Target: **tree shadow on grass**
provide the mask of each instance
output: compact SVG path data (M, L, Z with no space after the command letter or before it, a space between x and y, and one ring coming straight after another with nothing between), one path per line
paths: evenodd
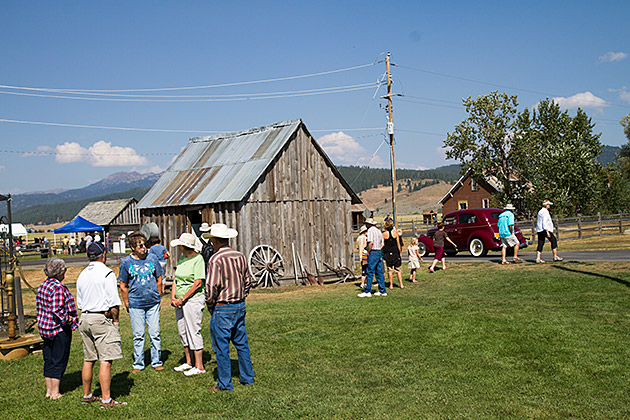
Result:
M554 268L575 273L583 274L608 279L614 281L627 287L630 287L630 282L619 278L601 274L585 271L573 269L569 268L565 266L554 265L553 268Z
M76 389L82 387L82 374L81 370L70 373L65 373L62 378L60 384L60 393L63 394L74 391Z

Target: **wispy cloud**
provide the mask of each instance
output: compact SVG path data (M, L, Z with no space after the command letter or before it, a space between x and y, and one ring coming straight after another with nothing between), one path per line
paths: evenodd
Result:
M626 102L630 103L630 90L627 86L623 86L619 89L609 89L610 92L614 92L619 94L620 99Z
M607 52L607 53L599 57L599 62L617 62L625 59L629 57L630 57L630 53L620 52Z
M111 142L107 142L101 140L86 148L75 142L68 142L56 146L56 161L59 163L72 163L83 162L95 167L114 167L118 166L122 167L145 166L149 164L148 160L143 156L139 155L133 148L129 147L112 146Z
M591 92L587 91L588 92L578 93L570 97L554 97L553 99L560 107L565 109L584 108L600 110L603 108L608 106L608 104L605 100L594 95Z
M345 165L354 165L376 167L383 167L384 163L378 155L373 156L351 136L341 131L325 135L319 138L318 142L329 156L336 164Z

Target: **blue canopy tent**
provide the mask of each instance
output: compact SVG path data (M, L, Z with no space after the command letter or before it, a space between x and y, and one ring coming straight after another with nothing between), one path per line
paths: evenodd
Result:
M104 227L93 223L87 220L80 216L76 216L72 221L62 227L58 228L53 231L55 234L60 233L85 232L96 231L104 231Z

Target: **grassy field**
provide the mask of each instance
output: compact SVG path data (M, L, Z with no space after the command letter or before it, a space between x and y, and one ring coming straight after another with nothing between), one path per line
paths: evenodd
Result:
M356 298L356 283L316 287L289 287L271 290L255 290L248 300L247 326L257 383L251 387L239 386L236 371L236 355L233 349L235 392L214 393L208 390L217 364L209 348L208 313L204 315L205 360L208 374L189 378L171 370L183 360L172 309L163 299L162 325L163 373L149 369L131 376L132 341L128 315L121 316L124 358L113 365L113 395L130 405L105 412L96 406L80 405L82 352L80 336L75 332L69 366L62 383L63 398L57 401L45 400L41 356L35 354L21 360L0 362L0 417L16 419L109 418L244 418L294 419L298 418L471 419L539 418L617 419L630 417L630 262L503 266L480 263L453 263L450 270L429 275L424 264L417 284L406 282L406 288L390 290L388 298ZM68 283L73 282L79 270L70 268ZM33 298L25 294L27 310L32 309Z

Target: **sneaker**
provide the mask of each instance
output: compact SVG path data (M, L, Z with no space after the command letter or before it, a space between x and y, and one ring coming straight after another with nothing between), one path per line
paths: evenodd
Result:
M110 398L110 401L106 403L101 401L100 408L106 408L120 406L127 405L127 402L123 402L117 401L112 398Z
M369 297L368 298L372 296L373 295L369 292L363 292L357 295L357 296L361 298L365 297Z
M192 368L184 372L184 375L189 376L197 375L198 374L203 374L207 372L205 370L201 370L195 367L192 367Z
M538 264L545 263L545 261L543 260L536 260L537 265Z
M373 294L375 296L382 296L382 293L378 291Z
M557 261L562 261L565 259L561 257L554 257L554 259L552 260Z
M174 368L174 371L178 372L182 372L188 370L192 368L192 366L187 363L185 363L181 365Z

